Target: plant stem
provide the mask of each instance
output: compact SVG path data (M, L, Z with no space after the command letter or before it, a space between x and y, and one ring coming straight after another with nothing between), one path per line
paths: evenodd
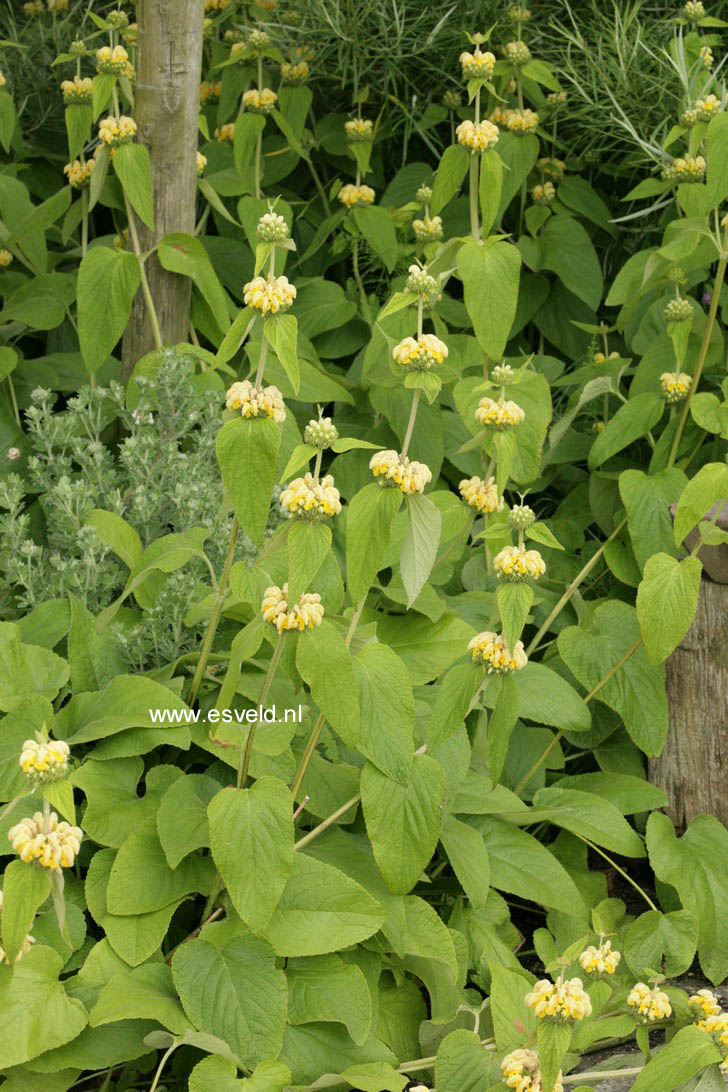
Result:
M22 428L18 404L11 373L7 377L7 381L12 405L13 413L18 428Z
M323 453L323 449L319 448L316 455L313 473L313 477L316 483L318 483L319 479L320 472Z
M355 610L350 622L345 639L345 644L347 648L349 648L366 602L368 592L365 592Z
M237 517L234 517L228 549L216 595L215 600L203 641L198 662L192 682L187 704L192 705L196 699L219 623L226 595L229 577L233 562L240 527Z
M286 631L282 631L279 635L268 669L258 701L259 717L262 716L262 711L271 686L282 654ZM254 721L250 726L244 754L241 749L241 759L238 772L237 783L237 789L245 788L248 775L257 722Z
M709 312L692 382L686 398L683 404L680 416L670 450L667 466L672 467L676 460L682 435L686 424L692 398L699 384L709 347L711 336L717 313L728 260L728 226L724 232L722 248L717 269Z
M130 232L133 248L139 264L142 288L156 348L161 350L163 343L159 322L146 273L144 259L141 249L133 212L125 193L124 198Z
M412 401L410 415L400 457L403 459L406 457L414 429L418 406L421 392L421 388L415 388Z
M658 908L648 895L637 882L598 846L589 839L577 834L577 837L609 863L643 898L652 911L657 911Z
M301 849L331 826L349 810L360 801L362 795L358 794L346 802L298 841L294 845L295 850Z
M324 188L317 170L311 158L307 157L306 161L309 167L310 171L323 205L325 213L328 218L331 214L331 208Z
M303 755L299 764L291 789L291 794L295 802L295 800L303 780L325 722L324 714L320 714L312 730Z
M542 638L548 631L555 619L566 605L580 585L593 569L601 557L607 545L617 537L626 525L628 521L625 517L572 581L556 605L549 614L535 636L531 641L526 649L527 655L531 654Z
M268 349L268 342L264 332L259 359L256 373L254 387L259 388L263 380L264 372Z
M634 644L583 699L584 703L588 704L604 686L627 661L642 643L641 636ZM549 743L545 750L518 784L514 790L517 796L522 791L549 755L564 734L564 730L559 730Z
M262 129L257 134L256 142L255 159L255 195L256 199L261 199L261 170L262 148Z
M479 203L479 155L476 153L471 153L469 172L469 196L470 218L471 233L472 237L475 242L480 242Z
M171 1055L176 1049L179 1044L175 1041L163 1055L151 1086L148 1092L155 1092L158 1086L161 1075L167 1061Z
M354 277L358 287L361 301L364 306L368 305L366 293L361 276L359 266L359 238L358 236L353 240L352 253L352 266Z
M587 1078L593 1077L599 1080L605 1079L627 1077L635 1076L642 1072L644 1067L633 1067L617 1070L600 1070L588 1071L561 1077L562 1084L573 1084L582 1081Z
M82 225L81 244L82 258L86 256L88 248L89 209L89 196L88 189L83 189L81 194L82 210Z

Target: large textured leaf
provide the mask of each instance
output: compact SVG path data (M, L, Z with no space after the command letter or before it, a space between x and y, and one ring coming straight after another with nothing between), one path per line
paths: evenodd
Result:
M488 1051L483 1049L478 1035L463 1028L451 1032L443 1039L438 1048L435 1066L435 1079L438 1092L480 1092L499 1082L502 1075L498 1061Z
M728 876L724 864L728 850L728 830L716 819L707 815L700 815L694 819L683 836L678 840L668 816L654 812L647 822L647 843L650 862L659 880L675 887L684 907L696 915L698 920L698 952L702 969L713 983L720 983L728 973Z
M624 942L624 956L632 972L640 979L653 972L662 973L671 978L684 973L691 965L695 955L697 940L697 920L689 910L680 910L665 914L655 910L648 910L633 921L627 931Z
M589 455L589 467L594 470L612 456L643 436L659 422L664 412L664 402L660 394L655 391L636 395L620 407L593 443Z
M94 1006L89 1015L90 1026L94 1027L130 1018L155 1020L174 1034L182 1034L191 1026L179 1004L169 968L164 963L151 963L126 971L122 971L113 976L100 992Z
M487 850L481 834L471 826L450 815L443 824L440 837L454 871L472 905L477 908L485 906L489 890L490 867Z
M482 834L488 852L491 869L491 885L498 889L573 915L585 912L583 899L570 876L553 854L531 835L501 820L487 817L479 817L471 822Z
M401 504L402 495L399 490L380 487L377 483L371 483L355 494L348 507L346 542L347 580L352 600L357 603L372 584L379 568L383 565L389 542L391 524Z
M304 632L299 636L296 654L296 664L301 675L310 687L312 695L319 708L334 729L349 746L356 746L359 730L359 704L347 697L356 693L356 682L350 653L338 630L325 618L319 626Z
M228 300L203 244L194 236L182 233L172 233L165 236L158 244L157 252L161 265L167 270L185 276L189 276L207 303L222 334L226 332L230 324Z
M639 470L630 469L623 472L619 479L619 490L626 509L631 543L639 565L642 570L648 559L657 552L674 553L673 529L670 514L670 507L680 495L687 481L684 473L676 468L670 468L653 475L648 475Z
M53 701L62 687L69 679L69 668L67 662L51 651L40 646L25 644L21 641L20 631L16 623L0 623L0 710L7 711L14 709L26 699L37 695Z
M294 1025L320 1021L344 1024L355 1043L362 1045L368 1037L372 1018L372 1001L364 973L356 965L345 963L336 955L321 956L287 960L286 971L289 994L288 1021Z
M412 728L414 717L414 699L408 673L401 659L386 645L373 641L367 643L353 661L359 695L360 721L358 748L383 774L405 785L412 762L413 748Z
M720 1052L707 1033L694 1026L682 1028L662 1051L656 1054L650 1063L638 1074L630 1092L672 1092L706 1067L720 1061Z
M363 768L361 778L362 804L367 830L378 866L390 890L395 893L404 894L412 888L432 856L439 837L440 825L440 808L445 788L445 771L438 762L426 755L415 755L406 785L395 781L383 774L371 762Z
M217 435L216 451L224 485L232 507L245 533L258 545L262 544L276 476L276 468L281 439L279 427L270 419L245 418L241 417L227 422Z
M3 873L3 903L0 921L2 928L2 946L5 952L5 961L12 966L21 950L26 935L30 932L37 911L49 896L51 889L50 877L47 870L41 870L28 863L18 860L12 860Z
M603 288L603 281L600 263L594 246L587 232L580 222L571 216L555 215L548 220L539 240L541 249L541 266L556 273L567 288L594 310L598 308Z
M534 796L533 805L540 815L544 809L551 813L548 817L549 821L614 852L629 857L644 857L646 853L642 841L615 806L606 800L588 792L551 786L540 790Z
M465 304L472 322L475 335L483 351L497 361L502 357L510 329L516 314L521 260L519 251L511 243L494 241L479 244L469 240L460 248L457 261L458 273L463 283ZM483 300L488 300L488 306L483 306Z
M664 668L649 664L643 647L632 648L641 640L636 611L625 603L615 601L602 604L596 610L587 628L572 626L562 631L558 639L559 651L564 661L582 685L589 691L602 683L595 697L619 713L634 743L649 756L659 754L666 736L668 725L668 712L664 686Z
M37 945L17 964L12 975L4 975L0 988L0 1071L15 1067L76 1038L87 1024L86 1010L81 1002L70 998L58 978L62 964L61 957L49 947ZM38 1034L42 1026L43 1034Z
M411 607L419 595L432 570L439 546L441 531L441 515L439 510L429 497L422 495L408 496L407 506L408 514L407 530L400 554L400 568L402 579L407 595L407 606Z
M212 854L238 914L253 932L260 932L269 922L285 886L293 864L293 823L290 791L285 783L273 777L262 777L249 789L224 788L213 798L208 808Z
M295 956L326 954L368 938L379 929L386 917L386 909L357 883L338 869L303 853L297 853L294 858L293 869L276 910L264 934L278 955Z
M647 561L637 595L636 609L646 653L652 664L660 664L671 654L686 634L693 620L697 608L702 570L702 566L697 557L688 557L680 562L664 553L657 553Z
M130 835L119 850L111 870L107 893L108 910L117 915L143 914L159 910L191 893L209 894L214 879L214 867L210 859L197 856L186 857L175 870L169 868L157 834L156 822L153 818L147 820L138 830ZM154 884L147 882L150 876L154 876Z
M78 277L78 324L81 353L88 372L94 373L107 359L122 335L130 316L132 303L140 282L140 266L135 255L123 250L99 246L91 249L81 262Z
M178 948L172 960L172 975L185 1012L196 1028L224 1039L232 1051L247 1068L277 1056L282 1043L286 1009L286 985L284 973L276 968L272 949L266 942L246 934L234 937L219 947L203 938L190 940Z
M123 145L116 150L112 161L115 172L120 181L125 194L134 210L147 227L154 231L154 206L150 156L147 146L134 142Z

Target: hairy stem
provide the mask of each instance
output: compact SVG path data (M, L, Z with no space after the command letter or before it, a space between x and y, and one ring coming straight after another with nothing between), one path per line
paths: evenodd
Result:
M156 349L162 349L163 343L159 322L145 269L144 258L140 244L133 213L128 199L124 193L124 199L132 244L140 269L141 285L151 326Z
M210 617L201 648L200 655L192 682L188 699L188 704L192 705L197 696L219 623L226 595L230 572L233 562L240 526L236 516L233 521L228 549L216 594L212 612Z
M406 457L411 440L414 428L421 391L421 388L415 388L412 401L410 415L402 448L401 455L402 460Z
M282 654L286 631L282 631L279 635L268 669L258 701L259 717L260 718ZM248 775L257 724L254 720L250 726L244 754L241 749L241 759L238 772L237 783L237 789L245 788Z

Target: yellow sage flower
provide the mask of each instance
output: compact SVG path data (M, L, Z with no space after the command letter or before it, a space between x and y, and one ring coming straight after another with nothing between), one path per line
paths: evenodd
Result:
M221 81L213 82L203 81L200 85L200 91L199 95L201 104L213 104L218 102L221 94L222 86Z
M413 219L412 226L417 242L430 242L442 240L443 234L443 229L442 218L438 215L430 217L426 216L422 219Z
M312 474L308 473L303 477L295 478L280 494L280 505L296 517L315 520L340 514L341 509L340 495L334 484L333 475L327 475L318 482Z
M118 119L110 114L99 123L99 138L104 145L115 148L132 141L137 133L137 123L132 117L122 116Z
M508 582L516 582L528 579L537 580L545 573L545 564L538 550L527 550L523 547L517 546L505 546L496 556L493 562L497 577Z
M317 593L303 593L296 604L289 605L287 598L288 584L284 583L283 587L271 586L265 590L261 608L264 620L271 622L281 634L286 631L301 631L306 628L313 628L320 625L324 614L324 609Z
M539 1019L547 1019L558 1023L577 1022L592 1014L592 1006L589 996L584 989L581 979L577 977L572 979L560 979L555 983L545 979L537 982L524 999L525 1003L536 1015Z
M667 372L661 374L660 379L661 386L667 402L671 404L679 402L686 398L692 383L692 377L686 373L671 373Z
M444 342L433 334L422 334L416 339L412 337L407 337L397 344L393 350L393 358L401 366L416 370L430 370L438 364L442 363L448 356L448 349Z
M6 268L12 263L14 259L12 253L5 249L0 249L0 268Z
M459 143L469 149L472 153L483 152L495 146L499 138L499 131L497 126L487 119L477 122L467 119L457 125L456 134Z
M513 1051L506 1055L501 1063L504 1084L515 1092L543 1092L543 1086L538 1053L532 1049L520 1048ZM553 1092L564 1092L561 1070L553 1086Z
M525 419L525 413L521 406L512 401L501 400L497 401L489 397L483 397L480 401L475 413L476 420L484 427L493 429L497 431L503 431L519 425Z
M282 63L280 67L281 75L281 81L283 85L292 86L301 84L310 76L310 67L306 60L301 60L295 63Z
M272 112L276 105L278 96L275 91L269 88L264 88L260 89L250 89L244 92L242 98L243 104L248 111L263 114L268 114Z
M714 1016L718 1016L721 1012L721 1007L717 997L710 989L699 989L697 993L689 997L688 1002L691 1015L695 1022L703 1022L707 1017Z
M60 84L64 102L66 105L80 104L86 104L91 103L93 94L93 83L92 78L76 76L71 80L65 80Z
M39 810L30 818L25 818L9 830L8 838L21 860L27 863L36 862L46 869L71 868L80 849L83 833L80 828L71 825L65 821L59 822L56 812L50 812L46 818Z
M109 46L103 46L96 51L96 63L99 72L116 75L125 74L127 63L128 65L129 56L125 48L120 45L116 45L113 49Z
M272 276L264 277L258 276L244 286L244 303L265 315L274 315L287 311L295 300L297 293L295 286L288 281L287 277L282 275L278 277Z
M365 184L353 185L355 184L345 184L338 192L337 196L339 201L347 208L351 208L360 205L368 205L373 204L375 197L375 191L369 186Z
M502 510L504 506L504 497L499 497L495 479L491 476L485 482L479 477L475 476L468 479L461 480L459 484L459 491L469 506L483 513L491 513Z
M369 119L355 118L346 121L344 126L347 140L351 142L368 142L372 140L373 136L373 122Z
M96 159L89 159L82 163L78 158L71 163L64 165L64 173L68 180L69 185L73 188L81 188L89 182L96 163Z
M646 1024L651 1023L669 1018L672 1013L672 1009L667 994L656 987L652 989L643 982L638 982L632 989L627 999L627 1003L633 1017L639 1024Z
M610 940L605 940L598 947L593 945L586 948L578 957L578 961L582 969L593 978L605 978L614 974L621 960L621 953L612 949Z
M496 60L494 55L490 52L482 52L478 46L473 53L464 50L459 59L462 69L462 74L465 79L475 78L488 80L492 77Z
M425 487L432 479L432 474L429 468L424 464L410 459L393 450L386 450L375 453L371 458L369 466L375 476L383 486L397 486L405 495L419 494L423 493Z
M277 423L282 423L286 417L286 412L281 391L275 386L257 388L249 380L233 383L226 393L226 405L228 409L239 410L244 418L267 417Z
M34 785L48 783L59 780L65 777L68 771L68 762L70 755L70 749L66 741L54 740L48 740L43 742L33 739L27 739L23 744L19 762L20 767L23 772Z
M228 142L233 144L235 131L235 123L227 123L215 129L214 135L217 142L222 143Z
M467 650L472 652L473 661L484 663L488 673L507 674L525 667L527 663L527 658L523 644L521 640L517 641L512 652L506 644L502 636L490 631L484 631L473 637L467 646Z

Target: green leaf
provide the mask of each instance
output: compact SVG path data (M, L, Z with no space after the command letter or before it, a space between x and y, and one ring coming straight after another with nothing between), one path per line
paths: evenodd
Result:
M285 968L289 994L288 1013L288 1022L294 1025L305 1024L317 1021L343 1023L356 1044L361 1045L368 1039L372 1018L372 1003L366 979L361 969L355 965L345 963L336 955L321 956L289 960Z
M728 466L724 463L706 463L686 485L680 496L674 518L674 539L677 545L681 545L690 531L710 513L714 505L724 503L728 497Z
M192 235L181 233L169 233L162 238L157 247L157 254L161 265L169 271L190 277L208 305L221 332L225 334L230 326L228 298L215 272L207 252L199 239Z
M184 746L185 731L189 739L186 716L187 706L169 689L147 677L126 675L119 675L102 691L74 695L59 712L56 719L56 734L69 742L72 746L106 737L133 728L153 728L160 723L151 715L159 710L169 711L170 725L180 736L179 746Z
M149 151L145 145L133 141L116 149L112 162L124 192L133 209L148 228L154 232L154 199Z
M435 1065L435 1082L438 1092L481 1092L500 1082L502 1074L497 1060L482 1046L478 1035L463 1028L449 1032L441 1042L438 1048Z
M178 1001L170 970L164 963L151 963L115 974L101 990L95 1004L89 1014L90 1027L94 1027L129 1019L153 1019L176 1035L182 1034L191 1027Z
M374 935L387 917L386 909L355 881L333 866L301 852L295 854L293 868L282 897L265 934L278 956L303 956L325 954L357 943Z
M237 353L243 343L255 321L255 314L251 309L246 307L236 315L220 344L217 351L216 358L219 363L225 363Z
M452 816L448 816L443 823L440 838L451 865L473 908L481 908L485 906L488 897L490 872L488 853L481 834L471 826Z
M19 627L13 623L0 623L0 710L7 712L16 708L23 699L38 695L53 701L70 677L68 663L51 651L40 646L28 645L21 642Z
M132 304L140 282L140 266L135 255L126 251L99 246L92 248L81 261L78 276L78 320L80 347L84 362L89 373L94 374L107 359L121 337L130 317Z
M209 1055L197 1064L189 1075L189 1092L240 1092L241 1082L236 1080L237 1070L236 1064L218 1055Z
M514 679L508 676L501 679L495 705L488 722L488 773L496 784L500 779L508 751L510 738L517 721L519 710L519 693Z
M621 716L634 743L649 756L660 754L668 730L668 712L664 686L664 669L650 664L643 646L634 648L641 636L635 610L622 602L614 601L601 604L595 611L588 628L572 626L562 631L558 638L558 649L565 663L584 687L590 690L602 683L595 699L606 704Z
M119 848L130 834L137 830L144 821L154 816L169 787L178 780L188 781L175 767L163 765L151 768L145 776L145 790L142 796L137 795L137 786L144 769L143 759L135 756L102 761L88 759L71 773L70 780L73 786L81 789L87 797L84 815L84 831L94 841L102 845Z
M102 673L100 640L94 617L77 597L69 592L70 610L70 627L68 635L68 655L70 668L72 689L76 692L98 690L103 685L98 676Z
M31 864L18 860L13 860L7 865L3 877L3 905L0 920L2 927L2 946L5 951L5 961L12 966L21 951L26 935L30 933L37 911L50 895L51 887L50 877L47 871L42 871Z
M350 747L356 746L359 734L359 702L342 701L342 693L356 694L356 681L350 652L335 626L325 618L320 626L305 630L298 638L296 653L296 665L304 681L309 685L312 697L331 726Z
M553 549L563 550L564 548L556 538L548 526L542 522L538 521L527 528L525 533L526 538Z
M364 238L381 260L390 274L394 270L399 254L399 247L393 221L387 209L381 206L375 206L357 207L353 209L353 217Z
M406 785L412 761L413 745L414 697L408 673L401 659L387 646L377 641L369 641L353 660L359 697L360 725L357 749L384 774Z
M639 470L626 470L619 476L619 490L627 513L630 538L636 558L642 570L650 557L659 551L673 553L673 529L669 506L676 501L682 490L686 480L683 472L675 468L669 468L652 475L648 475Z
M276 475L276 469L281 440L280 430L273 420L240 417L227 422L219 431L216 442L216 451L224 486L233 509L243 530L254 543L262 546Z
M646 856L643 842L615 806L607 800L588 792L556 786L551 786L539 790L533 798L533 807L540 813L545 809L550 812L548 821L621 855L634 858L640 858Z
M103 145L95 156L95 160L96 164L92 172L89 189L89 211L93 210L98 202L107 179L109 168L111 161L110 150L109 146Z
M194 856L186 857L175 870L169 868L157 833L155 818L150 818L136 831L129 836L118 851L110 873L107 894L107 905L110 913L122 916L151 913L164 908L187 895L194 893L209 894L213 882L214 868L210 859ZM154 884L148 882L149 876L154 876Z
M5 247L10 247L17 243L21 243L35 234L44 232L56 222L67 210L71 202L71 192L69 187L64 187L49 198L36 206L23 218L19 224L14 225L11 233L4 241Z
M498 143L498 153L504 165L503 181L499 212L501 217L514 197L519 194L523 183L527 178L535 164L539 154L539 139L533 134L517 135L501 131Z
M479 200L482 220L481 227L483 236L487 236L496 220L500 203L503 180L503 163L495 149L489 149L480 156Z
M288 558L288 596L290 602L297 602L303 592L315 590L314 580L331 548L332 533L329 527L324 523L301 519L292 522L287 535Z
M172 960L172 976L187 1017L201 1031L221 1037L245 1067L251 1068L260 1062L277 1056L282 1045L286 1010L286 982L284 973L276 968L273 952L267 942L242 933L219 946L203 937L187 941L176 950Z
M482 349L493 359L500 360L503 355L508 337L516 312L521 260L519 251L512 244L501 241L487 241L481 244L469 240L460 249L457 259L458 274L463 283L465 305L472 323L475 335ZM483 299L488 299L488 307L483 306Z
M728 116L721 112L709 122L706 136L707 150L706 190L710 208L714 208L720 205L728 194Z
M693 620L697 607L701 580L702 566L697 557L687 557L681 562L663 553L658 553L649 559L645 566L644 575L637 592L636 611L647 656L651 664L661 664L674 650L686 634Z
M0 141L7 155L10 153L12 141L17 122L17 117L14 102L10 94L5 91L0 91Z
M563 285L593 310L597 310L603 291L603 280L600 262L588 233L579 221L570 216L554 215L548 221L539 239L541 254L541 267L556 273Z
M439 763L427 755L415 755L406 785L394 781L383 774L370 762L363 767L360 783L364 818L376 861L389 889L395 894L405 894L414 886L435 851L440 831L440 809L445 789L445 771Z
M605 428L596 438L591 447L588 460L590 469L595 469L612 456L643 436L659 422L664 412L664 401L659 393L647 392L636 395L620 407L607 424Z
M118 915L109 914L106 898L109 878L115 855L111 849L97 852L91 860L85 882L85 892L89 913L106 934L106 939L115 954L126 963L135 966L148 960L159 948L168 931L171 918L181 903L182 898L157 911L142 914ZM105 974L100 985L109 978Z
M570 732L590 731L592 724L589 708L574 688L560 675L544 664L531 661L513 676L519 695L519 717Z
M13 1066L21 1065L76 1038L87 1025L86 1010L80 1001L70 998L58 978L62 965L62 959L53 949L37 944L17 965L11 975L4 975L0 990L0 1070L5 1071ZM39 1027L43 1027L43 1034L39 1035Z
M400 568L402 579L407 595L407 603L408 609L415 602L431 573L436 557L441 535L441 513L431 498L417 494L407 497L407 506L408 516L407 529L400 556Z
M393 293L388 301L377 314L377 322L381 322L382 320L406 307L411 306L417 302L417 295L412 292L398 291Z
M496 1044L499 1050L509 1050L523 1045L526 1038L535 1038L538 1022L537 1016L524 1004L524 997L531 988L531 980L523 974L512 971L496 962L490 967L492 976L491 993L491 1006Z
M485 682L484 670L472 662L459 664L449 670L439 684L428 730L428 741L429 749L434 751L451 736L455 733L464 721L478 688Z
M438 214L459 191L468 169L470 155L464 147L454 144L446 148L441 158L433 182L433 194L430 204L431 214Z
M663 1049L659 1051L636 1078L630 1092L671 1092L707 1066L720 1061L720 1052L707 1033L695 1026L681 1028Z
M283 472L280 476L281 482L286 482L299 470L308 463L316 455L317 451L316 446L306 443L296 444L293 450Z
M265 320L264 327L264 334L290 379L294 392L298 393L300 385L300 377L297 352L297 320L293 315L283 314Z
M53 708L48 698L36 694L17 701L12 711L2 719L2 747L0 751L0 801L8 801L26 795L29 786L25 775L20 767L19 762L23 742L29 738L34 738L36 732L41 732L44 726L49 730L53 724L54 718Z
M513 649L516 642L520 637L533 602L534 594L532 586L522 582L502 583L497 592L497 601L503 627L503 636L509 649Z
M258 137L265 127L265 117L251 112L245 112L236 118L233 146L234 163L239 174L245 174L248 169L252 167L252 161Z
M357 492L348 506L346 533L346 567L348 586L352 602L358 603L371 586L378 571L382 566L388 549L391 525L402 501L402 494L398 489L381 487L378 483L373 482Z
M554 1086L561 1073L561 1068L570 1044L572 1035L572 1028L567 1024L558 1024L549 1020L541 1020L537 1029L537 1039L539 1062L544 1092L553 1092Z
M156 815L157 833L169 867L175 870L184 858L194 850L210 846L210 831L207 811L208 805L220 789L219 782L204 774L189 774L179 778L171 784L162 797Z
M576 886L566 870L549 850L528 833L498 819L483 816L476 819L472 825L481 832L488 852L491 869L491 885L497 889L531 901L534 894L534 877L538 877L538 901L544 905L571 915L585 913L584 902Z
M651 972L658 972L672 978L685 973L691 965L695 955L697 940L697 921L690 911L680 910L665 914L655 910L649 910L632 921L624 939L623 954L630 969L638 979Z
M134 569L142 556L143 550L142 542L135 528L115 512L95 508L90 510L85 519L85 525L94 527L100 541L111 548L114 552L130 569Z
M728 878L723 864L728 847L728 831L717 819L703 814L694 819L683 836L676 838L670 818L656 811L649 817L647 825L647 846L651 865L658 879L676 888L682 905L696 915L698 923L698 952L702 969L712 983L722 982L728 972Z
M262 777L249 789L224 788L210 801L208 811L212 855L237 913L255 934L261 932L270 921L290 874L293 862L293 823L290 791L284 782L272 777Z

